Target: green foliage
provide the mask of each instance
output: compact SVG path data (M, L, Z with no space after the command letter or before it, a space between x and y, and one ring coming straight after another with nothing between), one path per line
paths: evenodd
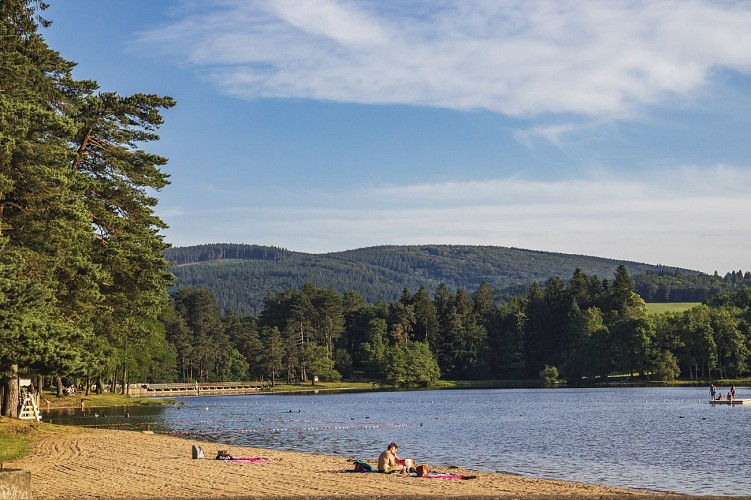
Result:
M268 327L264 329L265 349L262 358L262 365L266 374L270 378L273 387L276 383L276 379L281 373L283 369L283 360L286 353L284 348L282 336L277 327Z
M547 387L554 386L559 384L559 373L557 367L553 366L546 365L539 373L539 379L542 384Z
M224 381L241 381L249 379L249 363L237 349L232 348L231 350L222 357L222 362L217 371L217 380Z
M658 381L674 381L680 374L680 370L677 358L669 351L661 351L654 360L653 367L653 372Z
M330 358L327 349L322 345L309 345L302 351L302 358L312 380L315 377L322 381L337 381L341 380L341 374L334 368L335 364L334 360Z
M439 367L426 342L408 342L391 345L387 350L384 361L385 379L387 383L398 386L411 387L421 386L426 387L434 385L440 375Z
M172 304L176 314L166 326L168 338L176 348L180 381L209 381L226 380L226 376L234 370L242 368L233 364L232 358L233 354L225 327L213 296L207 290L197 289L184 289L173 295ZM244 370L247 374L248 361L243 357L245 365Z
M362 351L363 355L362 364L371 375L378 378L385 377L385 362L388 344L387 339L387 323L385 319L375 318L370 320L366 334L366 339L362 344Z
M150 330L153 334L146 338L140 348L133 351L132 359L127 362L131 373L131 379L139 382L152 383L165 383L177 381L177 370L176 351L173 345L165 339L163 325L159 324Z

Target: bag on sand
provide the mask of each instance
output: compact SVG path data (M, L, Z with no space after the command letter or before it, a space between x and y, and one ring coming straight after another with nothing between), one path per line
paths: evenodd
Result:
M354 468L355 472L372 472L374 471L374 467L370 464L362 460L355 460L354 463Z
M192 458L195 459L202 459L204 458L204 454L202 449L201 446L197 445L193 445L192 448Z
M416 471L417 477L428 477L429 473L429 470L427 465L419 465L416 467Z

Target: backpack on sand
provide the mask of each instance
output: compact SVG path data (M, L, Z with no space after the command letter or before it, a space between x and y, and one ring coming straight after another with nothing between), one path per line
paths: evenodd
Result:
M374 466L368 463L363 460L355 460L354 463L354 468L355 472L374 472L375 468L374 470Z

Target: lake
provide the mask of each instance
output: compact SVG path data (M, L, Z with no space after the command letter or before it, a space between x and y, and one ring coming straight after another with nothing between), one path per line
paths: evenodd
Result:
M455 465L487 472L507 472L526 476L701 495L751 495L751 405L710 406L708 388L607 388L599 389L458 390L286 395L220 396L181 398L178 405L131 407L127 419L122 408L92 409L82 418L79 411L51 411L44 418L55 423L129 429L147 429L203 441L375 459L391 440L399 444L399 454L436 467ZM736 396L751 399L751 388L739 387ZM216 452L212 446L204 446L207 456Z

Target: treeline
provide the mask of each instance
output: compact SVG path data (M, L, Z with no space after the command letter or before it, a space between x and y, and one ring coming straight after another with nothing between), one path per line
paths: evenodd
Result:
M570 384L595 383L613 373L626 373L660 379L738 376L749 373L748 357L751 344L751 289L745 288L679 314L648 315L645 302L636 294L633 281L625 266L619 266L611 281L577 271L566 281L556 277L531 285L528 292L498 305L488 284L483 284L471 294L462 288L453 293L442 283L431 296L423 286L411 294L406 288L399 299L391 303L368 303L358 292L340 293L308 283L299 289L267 294L260 315L241 318L230 313L223 318L214 296L206 289L183 289L174 294L171 308L164 318L167 337L176 354L175 374L179 380L255 379L297 381L352 379L382 380L397 385L431 385L439 376L450 379L479 379L538 377L542 371L553 366Z
M126 96L100 91L95 81L74 79L71 73L75 63L64 59L47 45L36 29L49 23L40 16L45 2L26 0L1 0L0 5L0 382L0 415L16 416L18 408L18 372L35 377L57 376L59 392L61 388L60 376L93 377L100 391L104 381L117 371L127 381L127 367L140 363L155 365L154 353L170 353L158 317L168 301L166 290L172 279L162 252L167 247L158 231L167 226L153 213L157 200L150 194L168 185L167 176L160 169L168 160L140 149L143 144L159 139L155 132L162 123L161 111L174 105L173 99L144 93Z
M284 260L232 260L212 261L188 265L174 266L169 269L176 277L171 293L186 288L204 288L210 290L223 310L230 310L243 316L260 314L266 293L300 288L306 283L314 283L319 286L330 286L340 293L350 290L356 290L372 303L381 300L390 302L398 298L402 288L416 289L422 284L433 289L439 282L425 281L416 277L353 262L333 260L323 257L294 253Z
M338 292L356 291L370 302L383 301L389 303L399 298L404 287L414 291L423 285L431 295L442 282L453 292L461 288L473 293L483 282L490 286L498 301L507 301L512 297L526 292L532 282L556 276L566 280L577 268L588 275L611 276L622 263L635 278L637 291L650 301L702 301L720 291L730 290L724 280L689 270L593 257L492 246L444 245L400 246L382 246L325 254L309 254L273 247L233 244L214 244L165 250L165 257L176 264L170 269L176 276L174 291L184 288L196 287L209 289L215 296L221 309L245 316L260 314L266 293L300 288L305 283L331 287Z
M208 244L186 247L172 248L165 250L165 257L178 266L188 264L221 260L269 260L274 261L283 260L291 257L294 253L280 247L237 244Z
M716 271L713 275L701 274L685 274L678 270L660 270L656 272L652 271L634 277L635 284L637 293L647 302L704 302L715 296L737 290L744 287L751 287L751 272L735 271L729 272L721 277Z

